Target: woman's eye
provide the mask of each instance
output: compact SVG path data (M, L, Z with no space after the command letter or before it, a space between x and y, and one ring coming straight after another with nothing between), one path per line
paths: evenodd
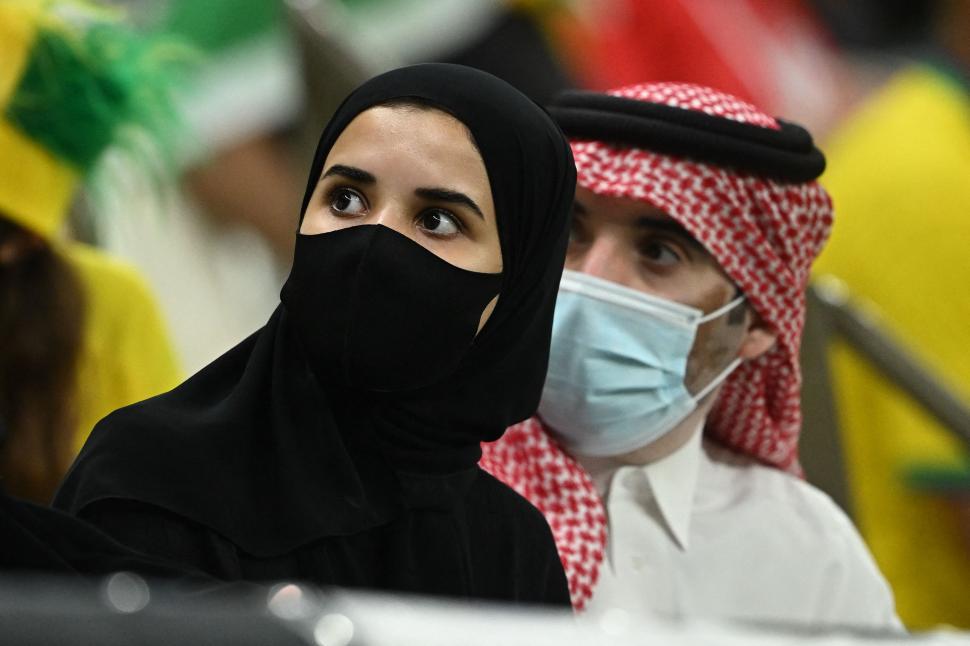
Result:
M670 245L661 241L651 240L640 246L640 253L642 257L652 264L667 266L673 265L681 261L680 255L672 249Z
M340 188L331 193L330 200L330 208L337 213L348 215L357 215L362 213L366 210L366 206L362 197L354 191L346 188Z
M418 220L418 224L420 228L435 236L444 237L451 237L460 233L461 227L456 217L446 211L438 209L426 211L419 216Z

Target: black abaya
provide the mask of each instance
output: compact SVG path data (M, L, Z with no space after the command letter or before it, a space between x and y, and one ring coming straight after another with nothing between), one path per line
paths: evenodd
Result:
M199 574L136 552L87 523L56 510L12 498L0 491L0 573L7 575L14 573L44 574L61 576L82 575L100 575L125 570L135 570L159 578L176 578L186 582L202 585L209 582Z
M454 65L432 64L399 69L370 80L349 96L323 132L307 184L304 213L334 141L357 114L373 106L404 99L443 109L466 125L485 163L495 208L503 261L502 274L477 274L453 267L416 243L384 227L365 225L317 235L299 235L293 270L283 291L283 303L264 327L171 392L117 411L98 424L54 501L133 547L233 580L301 579L323 584L500 600L568 604L566 582L549 528L537 509L477 468L480 442L497 439L507 426L530 416L537 407L547 363L553 310L567 242L575 173L567 142L546 113L507 84L482 72ZM452 340L453 357L413 351L428 335ZM479 335L474 329L483 304L497 292L498 305ZM450 294L444 309L433 302L436 293ZM367 345L395 340L378 351Z

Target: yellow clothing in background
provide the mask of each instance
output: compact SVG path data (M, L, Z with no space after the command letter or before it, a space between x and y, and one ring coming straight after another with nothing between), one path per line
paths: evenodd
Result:
M839 129L826 148L829 167L822 179L835 201L836 223L832 239L816 266L816 274L832 273L844 280L855 297L876 306L888 331L915 352L942 380L970 403L970 92L957 80L930 66L913 66L902 71ZM928 628L943 622L970 629L970 554L958 531L954 514L943 494L922 493L905 484L906 469L918 463L959 467L964 459L962 445L846 348L836 347L832 356L834 385L840 414L848 480L857 523L895 593L898 613L910 629Z
M78 370L78 429L74 439L75 452L81 448L95 423L113 410L171 389L179 383L181 375L158 308L145 283L131 266L88 246L70 243L62 248L63 253L77 273L84 290L86 302L85 328Z

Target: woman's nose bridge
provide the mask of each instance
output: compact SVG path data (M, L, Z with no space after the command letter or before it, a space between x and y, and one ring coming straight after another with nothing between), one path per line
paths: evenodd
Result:
M408 218L405 210L401 205L394 202L389 202L382 205L373 212L373 216L371 220L371 224L379 224L396 231L404 235L410 235L410 229L407 225Z

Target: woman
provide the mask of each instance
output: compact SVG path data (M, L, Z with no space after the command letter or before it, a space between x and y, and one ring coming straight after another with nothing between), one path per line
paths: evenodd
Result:
M508 425L535 411L545 374L555 296L563 263L575 178L570 152L559 130L542 110L501 80L462 66L431 64L395 70L365 83L342 104L322 135L310 173L292 270L282 293L282 304L263 328L170 393L115 412L98 425L60 491L55 504L89 520L131 547L197 567L219 578L257 580L297 578L320 583L464 597L569 604L565 580L549 529L539 512L478 468L479 442L497 439Z

